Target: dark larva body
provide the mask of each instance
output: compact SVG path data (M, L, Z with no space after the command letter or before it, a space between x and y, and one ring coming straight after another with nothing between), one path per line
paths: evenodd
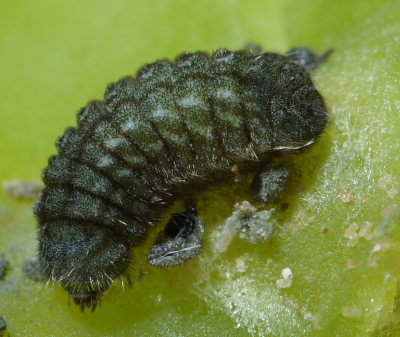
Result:
M82 303L108 288L114 278L122 274L127 268L131 259L131 249L142 241L152 222L157 222L162 211L189 186L201 177L206 178L227 172L232 165L242 165L258 159L264 159L276 152L283 152L308 146L316 140L325 127L327 115L323 100L315 88L306 69L285 56L269 53L255 55L247 51L219 50L210 56L204 53L183 54L173 62L159 61L143 67L136 77L127 77L109 86L102 101L94 101L78 112L78 127L68 129L58 142L59 154L51 158L43 176L46 187L35 209L40 225L40 261L47 272Z

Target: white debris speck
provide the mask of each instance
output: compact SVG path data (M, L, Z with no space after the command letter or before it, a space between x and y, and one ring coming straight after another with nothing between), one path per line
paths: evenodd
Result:
M377 243L374 247L372 251L372 253L376 253L380 251L381 251L382 247L381 244Z
M344 237L348 238L349 240L347 244L348 247L354 247L358 244L359 240L359 236L357 232L359 228L358 224L356 223L352 223L346 230L344 233Z
M344 233L344 237L351 239L352 239L358 236L357 230L358 232L359 227L357 223L352 223L346 230Z
M242 257L235 259L236 270L239 272L245 272L247 268L245 261L243 257Z
M280 288L287 288L291 287L293 278L293 274L292 270L288 267L286 268L284 268L281 273L282 275L282 279L278 279L276 282L277 287Z
M287 288L291 287L292 283L292 280L290 279L285 280L283 279L278 279L276 282L277 288Z
M285 267L282 271L282 275L283 279L288 279L293 277L293 274L290 268L288 266L286 269Z
M353 194L349 192L347 187L343 187L342 190L341 194L339 196L342 202L345 203L350 203L354 201L355 199L354 195Z
M363 237L367 240L371 240L374 235L373 233L372 226L373 226L371 222L366 221L361 227L359 232L359 236L362 237Z

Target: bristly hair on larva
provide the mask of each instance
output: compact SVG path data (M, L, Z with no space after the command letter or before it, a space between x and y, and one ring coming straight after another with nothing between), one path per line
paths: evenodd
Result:
M264 52L218 50L211 55L203 52L184 53L172 61L162 60L143 66L135 76L128 76L108 86L103 101L93 101L78 112L77 126L67 129L57 142L58 154L52 157L43 173L45 188L35 208L40 230L39 259L44 271L65 288L82 308L88 306L94 309L101 295L130 265L132 248L142 243L151 225L158 222L162 214L173 201L184 196L186 191L231 174L233 165L247 170L260 161L268 164L273 156L296 152L310 146L319 138L327 122L327 113L322 97L314 86L307 70L323 59L303 48L301 53L292 52L294 57ZM194 208L189 212L174 215L171 224L179 229L181 220L193 230L173 230L175 237L168 237L170 247L182 247L179 242L189 237L197 248L201 239L191 236L195 232L201 234L201 223ZM174 251L162 256L161 260L173 263ZM192 257L199 252L198 248L196 253L181 255L176 261ZM264 190L264 195L274 194Z

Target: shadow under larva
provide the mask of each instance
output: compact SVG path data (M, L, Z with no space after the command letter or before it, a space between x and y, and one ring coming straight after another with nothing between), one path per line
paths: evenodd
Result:
M274 156L297 152L312 145L324 130L327 120L327 112L322 98L313 84L308 71L323 61L328 54L316 55L303 47L291 51L287 56L263 52L218 50L211 55L201 52L182 54L173 61L162 60L143 66L135 76L128 76L108 86L103 101L93 101L78 112L77 127L68 128L57 142L58 154L51 158L42 176L46 186L35 208L40 230L39 258L44 271L61 284L81 307L95 307L102 294L116 278L126 271L131 261L132 248L142 243L152 223L157 223L161 215L173 201L182 197L189 189L205 187L210 182L233 175L231 168L235 165L241 170L251 170L261 162L267 165ZM172 215L161 241L157 242L148 258L150 263L161 265L177 264L197 255L200 250L203 225L194 205L188 205L187 211ZM270 166L270 173L264 173L261 194L267 203L281 190L267 183L273 179L283 185L287 172L280 167L280 175Z

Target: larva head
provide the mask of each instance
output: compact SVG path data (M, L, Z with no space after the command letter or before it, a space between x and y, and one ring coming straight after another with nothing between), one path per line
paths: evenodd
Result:
M252 83L252 87L258 94L257 100L261 108L258 113L263 114L259 120L265 120L266 126L264 138L261 142L261 148L288 151L299 149L314 143L323 131L327 121L327 112L322 98L314 86L306 68L296 63L288 57L271 53L263 53L254 58L246 71L246 79Z
M75 303L81 306L81 308L90 307L94 310L102 294L111 284L114 278L120 275L127 269L130 259L130 252L128 247L114 238L102 228L92 225L77 224L63 221L43 225L41 229L40 250L40 261L43 267L53 280L57 281L70 293Z
M278 72L279 75L276 84L275 91L271 96L270 110L271 122L274 133L274 146L283 150L295 150L310 145L316 141L323 131L327 122L327 111L322 97L314 86L307 70L303 67L293 62L289 61L280 68Z

